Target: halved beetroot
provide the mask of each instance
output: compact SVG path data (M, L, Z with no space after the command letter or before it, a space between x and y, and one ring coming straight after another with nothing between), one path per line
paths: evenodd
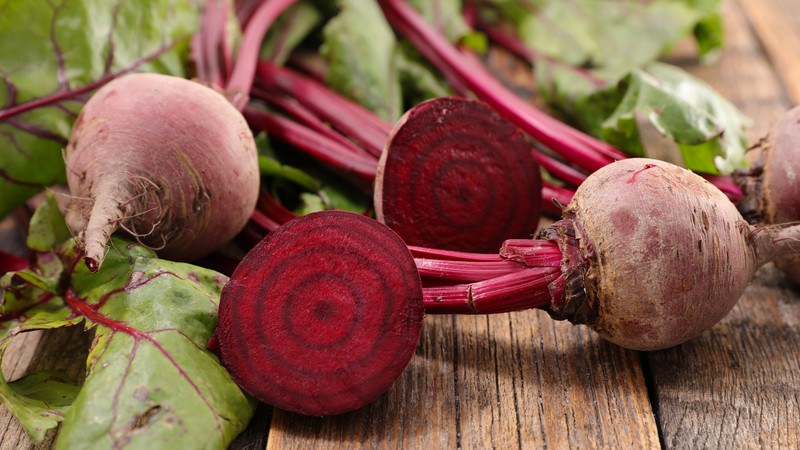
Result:
M357 409L375 400L393 384L413 356L418 342L423 318L422 287L413 258L402 240L385 225L357 214L337 211L314 213L292 220L267 237L248 253L234 273L222 293L219 324L215 338L222 361L242 388L260 401L288 411L317 416L333 415Z
M536 231L541 211L541 180L538 164L532 154L532 146L521 131L481 102L458 97L447 97L426 101L409 110L395 126L379 164L374 191L374 201L377 218L397 232L407 244L473 252L495 252L505 239L530 237Z

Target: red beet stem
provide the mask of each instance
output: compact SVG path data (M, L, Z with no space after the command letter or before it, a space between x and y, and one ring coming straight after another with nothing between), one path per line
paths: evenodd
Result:
M587 175L571 166L564 163L551 156L541 152L535 151L534 155L540 165L552 175L560 180L575 186L579 186L586 179Z
M525 266L517 262L505 260L485 262L471 261L464 261L442 260L422 258L415 258L415 263L420 274L420 276L436 280L443 280L459 282L472 282L481 281L500 276L518 272L525 269Z
M607 81L593 74L589 71L583 68L570 65L557 59L546 56L535 51L526 45L514 36L500 28L489 25L480 20L475 22L475 28L484 33L490 41L504 48L523 60L533 65L537 59L569 69L575 73L580 75L588 80L597 87L601 88L607 85Z
M257 84L269 90L277 89L289 95L319 116L323 121L327 122L360 145L368 152L377 158L381 155L384 146L392 127L376 115L359 104L345 98L313 79L299 74L287 68L262 61L257 65Z
M285 223L297 217L297 215L282 205L265 189L261 189L257 203L257 209L259 210L280 224Z
M227 13L225 2L218 0L208 0L205 4L199 31L192 37L192 56L196 69L198 81L211 86L220 86L224 83L223 76L220 72L219 54L225 32Z
M229 100L241 111L248 102L250 91L255 75L259 52L265 35L270 26L283 11L293 4L297 0L264 0L248 21L243 34L238 56L232 73L226 85L226 89Z
M0 275L10 272L22 270L29 267L29 264L28 260L20 256L7 252L0 250Z
M474 283L451 286L428 287L423 289L423 302L426 313L441 314L481 314L500 313L542 307L549 305L551 301L549 285L561 277L560 267L542 267L540 268L529 268L505 275Z
M496 254L466 252L428 248L419 246L407 245L407 246L414 258L424 258L457 261L479 261L483 262L490 261L497 261L501 260L500 256Z
M254 127L262 130L325 163L355 177L360 180L371 182L375 179L376 165L373 159L367 158L347 147L319 133L312 129L286 118L267 112L248 107L243 113L248 122Z
M508 239L502 246L499 253L502 258L524 264L529 267L560 267L562 258L562 252L556 243L550 240L532 239Z
M301 124L337 142L343 146L360 155L370 159L376 159L375 156L358 146L324 122L312 111L307 108L288 95L278 91L270 91L262 88L254 87L251 92L252 96L266 102L270 105L278 108Z
M257 225L262 228L265 233L274 231L281 226L283 222L276 221L270 216L257 209L253 212L250 220Z

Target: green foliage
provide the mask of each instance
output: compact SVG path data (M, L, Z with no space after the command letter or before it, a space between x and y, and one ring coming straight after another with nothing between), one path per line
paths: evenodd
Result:
M215 272L187 264L157 259L151 250L114 238L100 273L91 273L80 262L80 254L72 241L56 243L62 235L63 220L48 201L37 213L39 223L50 224L62 220L62 226L33 226L30 231L34 241L42 244L35 267L3 276L0 283L3 302L0 306L0 357L14 336L27 331L82 325L96 333L87 362L87 377L81 387L57 373L36 373L11 383L0 377L0 399L19 420L34 442L41 440L46 432L63 421L56 444L57 448L224 448L247 425L255 405L236 385L214 355L204 347L216 326L219 295L227 278ZM48 249L42 243L52 243Z
M393 122L400 117L402 109L400 83L394 59L397 43L392 30L386 21L377 3L358 0L337 0L341 11L326 24L323 32L325 40L319 51L328 63L326 82L334 89L373 111L385 120Z

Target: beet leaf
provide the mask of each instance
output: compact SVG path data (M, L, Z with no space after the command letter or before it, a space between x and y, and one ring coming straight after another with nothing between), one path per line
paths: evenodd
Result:
M398 119L402 112L401 95L398 75L394 62L397 43L392 30L386 22L380 9L374 2L366 2L359 0L337 0L341 12L328 22L324 29L324 43L319 50L329 65L326 80L331 87L375 112L384 119L392 123Z
M730 174L733 170L745 167L746 131L749 122L736 107L707 84L678 67L658 62L651 63L640 69L634 69L618 83L609 83L607 88L590 87L573 71L544 62L537 66L540 72L547 72L548 81L550 100L557 96L558 107L591 133L635 156L661 157L651 153L650 142L643 138L642 120L668 139L678 155L674 162L697 172Z
M98 448L127 447L140 448L223 448L246 426L255 405L235 384L213 354L204 348L216 325L220 292L227 278L213 271L190 265L157 259L151 250L117 239L113 240L101 271L92 275L79 261L80 255L71 240L45 249L45 243L56 242L63 231L63 222L53 202L49 201L36 212L30 238L39 244L35 267L3 275L0 285L3 301L0 310L0 357L14 336L27 331L81 325L95 334L87 362L87 377L80 387L56 374L34 374L11 383L0 378L0 396L4 404L19 420L34 442L41 440L46 432L63 420L56 445L65 448L89 447Z
M190 37L197 27L198 3L190 0L158 0L93 2L86 0L60 1L33 0L4 5L0 14L0 193L0 217L4 216L32 195L47 186L64 181L64 167L61 151L65 145L73 122L83 103L94 89L122 74L132 71L152 71L182 76Z
M300 1L291 6L282 14L278 18L275 23L268 31L262 44L260 54L262 58L277 64L283 64L292 52L323 20L323 15L319 10L308 3Z
M522 41L538 53L570 64L601 69L607 74L614 73L619 75L656 59L685 36L693 34L703 56L712 56L722 45L722 25L719 0L692 1L655 0L643 2L636 0L545 0L536 2L535 8L530 2L513 2L506 0L485 0L479 3L491 4L514 24Z

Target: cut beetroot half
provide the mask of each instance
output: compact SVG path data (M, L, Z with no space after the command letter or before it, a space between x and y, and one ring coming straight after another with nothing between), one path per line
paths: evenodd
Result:
M241 387L260 401L288 411L317 416L333 415L357 409L375 400L393 384L413 356L418 342L424 313L421 282L412 256L402 240L385 225L360 215L337 210L308 214L290 221L264 239L246 255L222 292L219 323L215 339L223 363Z
M505 239L530 237L536 231L541 211L541 179L538 164L532 153L532 146L518 128L501 117L483 103L465 98L443 97L420 103L405 114L395 127L380 160L375 184L374 201L377 218L397 232L407 244L468 252L495 252Z

